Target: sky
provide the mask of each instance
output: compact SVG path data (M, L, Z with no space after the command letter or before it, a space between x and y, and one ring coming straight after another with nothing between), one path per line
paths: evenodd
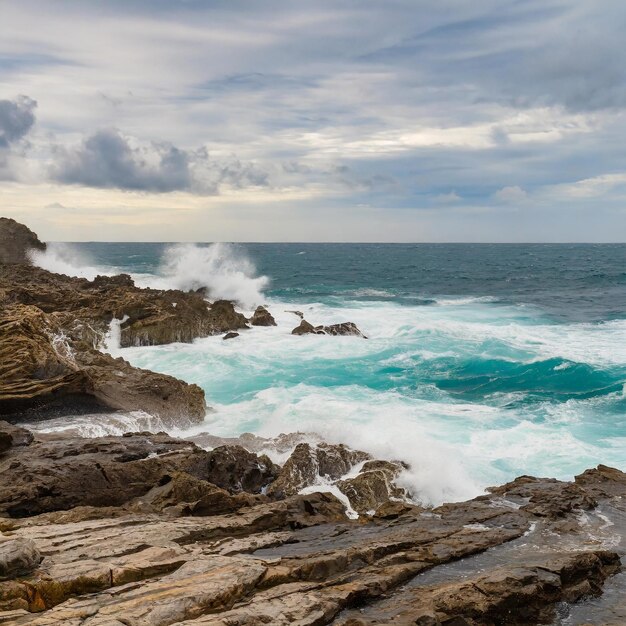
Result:
M623 0L346 0L303 2L275 0L55 0L1 0L0 5L0 214L23 221L48 241L164 241L599 242L626 241L626 4Z

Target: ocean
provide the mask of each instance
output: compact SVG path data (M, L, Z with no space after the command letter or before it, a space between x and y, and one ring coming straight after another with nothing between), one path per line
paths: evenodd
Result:
M601 463L626 470L626 245L388 244L216 244L84 243L52 245L36 262L50 270L92 278L99 273L129 272L139 285L189 289L207 285L213 298L236 299L246 313L265 303L279 326L249 329L230 342L216 336L186 344L120 349L112 336L107 349L135 364L201 385L212 408L202 425L172 433L187 436L203 431L227 437L247 432L270 436L285 432L314 432L330 442L342 442L384 458L404 460L410 466L401 481L425 505L468 498L524 473L570 480L578 472ZM79 426L85 436L136 429L141 420L133 415L113 421L103 416L78 417L44 423L40 427L55 430ZM299 310L313 325L352 321L369 337L291 336L300 319L292 311Z

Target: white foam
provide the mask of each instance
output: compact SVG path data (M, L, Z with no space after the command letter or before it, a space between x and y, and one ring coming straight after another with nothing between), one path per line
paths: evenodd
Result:
M70 244L49 242L45 251L40 251L34 250L29 253L33 264L51 272L72 276L85 278L92 280L98 275L112 275L119 273L115 269L110 267L106 268L97 267L89 256L75 246Z
M172 288L186 291L207 288L209 299L225 299L232 300L247 308L251 308L264 302L263 291L269 283L267 276L257 276L255 267L242 250L235 245L223 243L216 243L206 246L191 244L175 244L165 249L157 276L135 275L136 285L158 288Z

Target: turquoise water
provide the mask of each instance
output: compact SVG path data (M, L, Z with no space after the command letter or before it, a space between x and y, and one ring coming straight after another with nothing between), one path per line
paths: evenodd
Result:
M40 263L50 268L89 276L99 271L132 273L139 284L191 288L207 284L215 295L240 299L245 309L265 303L280 324L275 328L253 328L230 342L217 337L197 340L194 344L115 350L134 364L174 375L202 386L214 410L196 430L229 436L249 431L266 435L295 431L313 431L332 441L341 441L387 458L399 458L412 464L404 479L418 498L428 502L464 498L523 473L569 478L586 468L603 462L626 470L626 245L459 245L271 244L180 246L161 244L76 244L52 249ZM370 339L290 335L299 321L291 309L301 310L312 324L354 321Z

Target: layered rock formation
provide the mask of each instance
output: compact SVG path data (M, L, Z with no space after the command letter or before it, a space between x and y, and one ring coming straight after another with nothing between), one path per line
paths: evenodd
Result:
M87 410L142 410L175 425L202 421L206 411L203 392L200 388L168 376L134 368L121 358L116 359L92 348L86 342L67 336L57 314L47 315L35 306L11 305L0 310L0 415L20 420L83 412Z
M148 433L81 441L41 436L28 446L13 447L0 458L0 474L15 486L0 490L0 624L120 626L149 624L153 626L340 624L344 626L399 624L493 626L497 625L551 623L558 605L561 616L571 602L600 595L604 587L610 587L626 547L614 538L625 515L626 475L604 466L584 473L571 483L524 477L468 502L445 505L432 510L389 502L356 522L346 519L343 505L331 494L292 495L277 500L269 488L286 475L262 458L233 446L206 452L185 441ZM303 459L302 475L307 474L308 456L338 472L361 457L351 450L302 448L290 459L288 473L293 476L298 457Z
M195 338L218 334L247 327L247 321L243 314L236 312L232 302L219 301L209 304L200 293L175 290L156 290L136 287L129 275L99 276L92 280L55 274L36 267L0 264L0 301L9 304L26 304L36 306L46 313L66 313L66 331L96 345L101 343L112 321L119 320L120 346L157 345L175 342L191 342Z

